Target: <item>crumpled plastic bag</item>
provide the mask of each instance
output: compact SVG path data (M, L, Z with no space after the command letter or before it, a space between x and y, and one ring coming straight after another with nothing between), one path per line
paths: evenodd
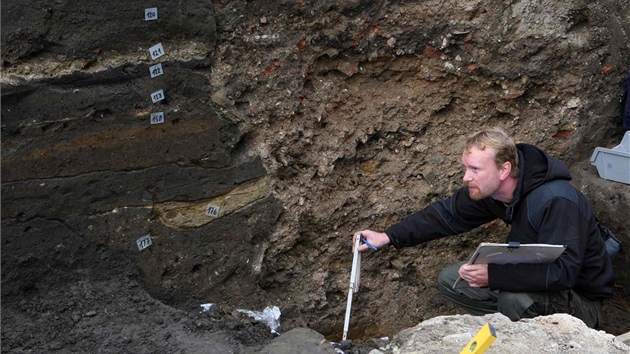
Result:
M242 309L237 309L237 311L244 313L258 321L264 322L266 324L270 327L272 333L278 334L277 329L280 325L279 320L281 313L280 309L276 306L270 306L272 307L267 307L262 311L264 312L246 310Z
M201 306L203 310L201 311L206 312L208 312L214 304L210 303L206 303L208 304L203 304L199 305Z

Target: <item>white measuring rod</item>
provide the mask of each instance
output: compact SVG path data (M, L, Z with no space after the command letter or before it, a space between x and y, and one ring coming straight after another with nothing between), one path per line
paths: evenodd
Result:
M361 255L359 252L359 248L361 240L361 234L355 234L353 260L349 288L347 304L344 325L343 335L342 340L346 340L349 327L350 318L352 301L353 293L359 292L360 277Z

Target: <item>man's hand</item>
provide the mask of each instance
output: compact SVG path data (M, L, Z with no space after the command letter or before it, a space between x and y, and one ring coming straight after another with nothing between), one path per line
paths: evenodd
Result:
M353 237L353 253L354 251L354 245L358 236L362 234L364 238L371 244L379 249L380 249L386 246L390 243L389 237L385 233L377 232L369 230L364 230L355 233ZM359 251L362 252L370 249L368 245L364 243L362 243L359 248Z
M488 274L488 264L465 264L460 267L459 272L460 277L469 283L468 284L472 287L489 287Z

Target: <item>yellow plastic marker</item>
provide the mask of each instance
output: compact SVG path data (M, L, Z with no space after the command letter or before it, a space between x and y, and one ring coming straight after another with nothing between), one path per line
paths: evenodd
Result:
M490 323L486 323L476 335L472 339L460 353L461 354L471 353L480 354L484 353L489 347L496 339L496 333L494 328Z

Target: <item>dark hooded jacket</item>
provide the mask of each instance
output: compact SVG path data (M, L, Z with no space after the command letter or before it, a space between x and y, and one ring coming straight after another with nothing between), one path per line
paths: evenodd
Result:
M512 226L505 242L536 243L566 245L566 250L555 262L548 264L488 264L489 289L516 292L536 292L572 289L591 300L607 298L612 295L613 283L613 270L590 203L586 197L567 182L571 177L569 170L564 164L537 147L526 144L517 144L520 172L512 203L508 205L489 197L476 201L470 198L467 187L456 190L449 198L435 202L387 229L386 233L395 248L411 246L434 239L466 232L498 218Z

